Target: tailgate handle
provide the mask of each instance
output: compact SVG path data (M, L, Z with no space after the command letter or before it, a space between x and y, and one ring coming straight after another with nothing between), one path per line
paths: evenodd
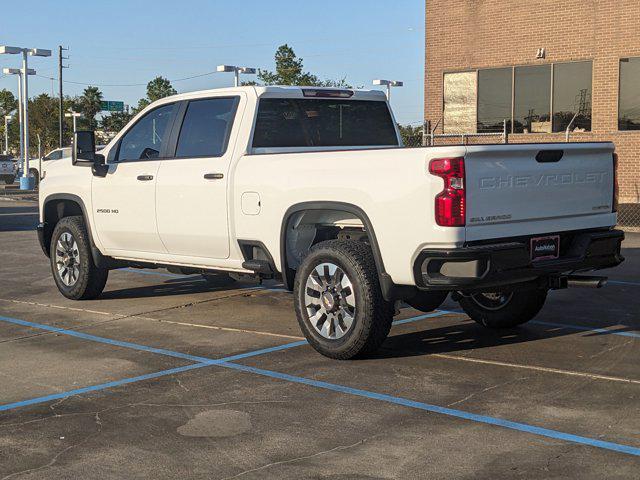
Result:
M542 163L551 163L560 161L564 154L563 150L540 150L535 157L537 162Z

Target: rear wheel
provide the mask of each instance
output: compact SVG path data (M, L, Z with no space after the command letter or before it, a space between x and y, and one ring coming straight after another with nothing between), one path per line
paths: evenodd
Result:
M547 289L527 289L522 290L487 292L473 294L469 296L460 298L459 303L463 309L474 321L488 328L510 328L527 322L537 315L543 306L547 295Z
M15 181L15 176L7 176L3 178L5 184L9 185L14 183Z
M390 329L394 311L393 304L383 299L373 255L370 247L364 243L353 241L330 240L322 242L313 247L298 269L294 285L294 301L298 321L305 336L311 345L320 353L330 358L339 359L348 359L369 354L375 352L387 337Z
M58 289L65 297L76 300L96 298L103 292L108 276L108 269L99 268L94 264L90 246L90 241L83 218L80 215L62 218L55 226L52 237L50 251L50 259L53 276Z

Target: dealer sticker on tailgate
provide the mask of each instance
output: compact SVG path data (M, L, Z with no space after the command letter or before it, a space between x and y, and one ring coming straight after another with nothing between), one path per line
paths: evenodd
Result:
M559 257L560 241L559 235L552 235L554 236L537 237L531 238L530 243L531 260L534 261L548 259L555 259Z

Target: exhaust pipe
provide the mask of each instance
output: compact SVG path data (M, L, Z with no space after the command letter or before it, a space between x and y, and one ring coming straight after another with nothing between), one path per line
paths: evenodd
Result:
M567 287L572 288L600 288L604 287L607 283L609 277L599 276L569 275L565 277L567 282Z

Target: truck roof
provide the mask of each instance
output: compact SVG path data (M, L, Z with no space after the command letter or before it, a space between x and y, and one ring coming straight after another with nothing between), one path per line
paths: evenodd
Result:
M238 87L230 87L193 91L162 98L163 102L169 99L178 100L183 100L202 97L208 94L230 93L241 91L246 91L251 92L260 97L285 98L304 98L303 90L311 91L316 90L341 92L339 91L354 92L350 97L345 97L345 99L360 100L375 100L382 101L386 100L386 96L384 92L380 90L344 88L303 86L242 86Z

